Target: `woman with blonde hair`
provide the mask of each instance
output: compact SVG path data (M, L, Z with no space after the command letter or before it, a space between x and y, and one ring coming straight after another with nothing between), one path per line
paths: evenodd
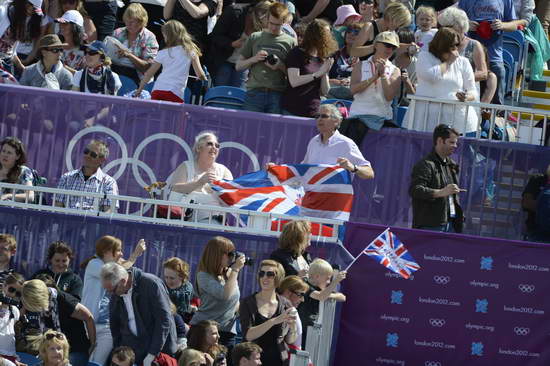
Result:
M287 87L281 98L281 108L289 114L306 117L314 117L317 113L321 96L327 95L330 87L328 74L333 64L334 60L331 56L338 50L338 46L332 35L329 24L325 21L320 19L314 19L307 27L301 45L296 47L289 52L285 61L287 69L288 82Z
M281 284L285 276L284 270L281 264L272 260L263 260L260 265L258 276L260 291L241 300L239 311L243 337L246 341L255 343L262 348L261 361L263 366L281 366L288 363L288 354L287 345L295 342L297 337L296 322L297 311L288 301L276 292L277 287Z
M289 222L284 225L283 230L279 237L279 248L272 252L270 258L282 264L286 275L297 275L301 277L306 277L311 259L311 255L305 250L311 245L310 241L311 235L311 225L308 221L302 220L295 220Z
M374 40L379 33L386 31L396 31L400 28L408 26L411 24L411 14L407 7L401 3L397 2L392 2L385 8L383 18L373 20L365 25L358 34L353 44L353 47L350 52L350 55L356 57L365 57L370 56L375 53Z
M85 67L75 72L72 82L72 90L88 93L115 95L122 85L118 74L111 70L111 59L106 55L104 42L99 41L95 41L85 47Z
M218 329L219 325L215 321L209 320L204 320L192 326L187 335L188 340L187 345L190 348L195 349L208 354L219 364L227 357L227 349L225 346L218 344L220 338Z
M81 264L81 268L85 269L82 303L90 310L93 315L97 332L97 345L90 357L90 361L103 365L106 361L113 346L113 342L110 330L109 321L109 308L110 296L101 285L100 275L102 266L106 263L115 262L122 264L125 268L129 268L134 264L138 257L142 255L145 250L145 242L142 238L137 244L128 261L122 259L122 241L114 236L106 235L98 239L95 246L95 255L90 258Z
M236 313L238 309L240 294L238 283L238 275L245 262L245 255L237 256L233 242L225 237L217 236L209 240L204 249L199 263L195 280L195 290L201 301L200 306L190 322L192 326L204 320L213 320L219 324L220 343L231 349L235 342L236 329L235 325Z
M137 90L135 95L140 95L145 86L162 66L162 71L155 82L151 97L152 99L169 101L179 103L183 103L184 93L189 75L189 71L191 66L200 80L207 80L201 65L200 58L202 55L200 48L196 45L184 25L175 20L171 20L162 26L162 33L166 44L166 48L160 51L145 74Z
M213 362L212 358L207 354L191 348L186 348L182 353L180 357L178 362L178 366L196 366L211 365Z
M67 339L63 333L52 330L48 330L42 335L38 351L39 356L42 361L41 366L70 366L69 357L69 345Z
M176 257L172 257L163 262L164 281L168 289L170 299L175 306L179 315L188 323L197 307L191 304L193 297L193 287L189 280L189 264L181 259Z

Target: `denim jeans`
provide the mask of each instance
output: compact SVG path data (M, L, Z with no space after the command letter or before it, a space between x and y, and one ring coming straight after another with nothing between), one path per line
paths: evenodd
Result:
M235 64L226 61L222 64L220 66L214 76L214 82L215 86L230 86L245 89L245 84L248 74L248 70L238 71L235 68Z
M96 347L91 355L89 361L97 363L101 365L105 365L113 348L113 341L111 333L109 324L96 324Z
M100 2L86 2L84 3L86 11L91 18L97 30L97 39L101 41L107 36L111 36L115 28L118 6L116 1L102 1Z
M247 91L244 104L243 109L249 111L261 112L265 113L280 114L281 112L280 104L281 92L255 89Z
M498 83L496 92L491 103L496 104L504 105L504 101L506 85L506 74L503 62L490 62L489 67L492 72L496 75Z
M70 352L69 355L69 359L71 366L87 366L88 362L88 356L87 352Z

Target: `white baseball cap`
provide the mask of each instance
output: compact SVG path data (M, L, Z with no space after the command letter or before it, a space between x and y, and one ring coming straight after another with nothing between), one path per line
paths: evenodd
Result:
M43 0L27 0L31 5L32 3L35 13L42 16L43 14L42 10L42 6Z
M62 17L55 19L56 22L61 23L73 23L82 27L83 27L84 21L82 16L78 10L69 10L63 14Z

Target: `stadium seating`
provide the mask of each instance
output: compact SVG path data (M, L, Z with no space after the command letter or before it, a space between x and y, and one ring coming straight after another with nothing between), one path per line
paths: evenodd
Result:
M133 90L136 90L138 86L136 84L132 79L123 75L119 75L120 80L122 84L121 88L118 91L117 95L119 96L123 96L127 93Z
M234 87L226 86L220 86L209 89L204 96L203 105L205 106L218 107L230 109L234 109L241 110L244 103L246 92L242 89Z

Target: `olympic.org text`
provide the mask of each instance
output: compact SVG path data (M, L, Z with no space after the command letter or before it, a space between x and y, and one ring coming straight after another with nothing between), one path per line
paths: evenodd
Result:
M403 360L397 360L384 358L378 357L376 360L377 363L393 365L400 365L404 366L405 365L405 361Z
M408 324L410 322L410 318L404 317L393 316L389 316L385 314L384 314L380 316L381 321L382 320L385 320L395 322L403 322Z
M540 357L540 353L533 353L526 350L506 350L499 348L499 354L500 354L523 357Z
M536 309L529 307L524 307L508 306L504 305L504 311L511 312L519 313L523 313L537 315L544 315L546 311L542 310Z
M461 306L461 303L456 301L452 301L447 299L441 298L437 298L433 299L428 297L428 298L419 297L418 299L419 303L426 303L438 305L455 306Z
M392 272L386 272L385 275L385 277L389 277L393 278L404 279L402 276L396 273ZM414 275L411 275L408 280L414 280Z
M424 259L426 260L443 262L450 263L455 263L464 264L466 260L459 258L455 258L451 256L447 256L429 255L424 254Z
M486 330L492 332L494 332L495 328L494 326L489 326L473 324L472 324L469 323L464 326L468 329L471 329L483 331Z
M419 341L415 339L414 342L415 346L419 346L426 347L444 349L455 349L456 347L455 345L451 344L447 344L443 342L433 341Z
M526 271L533 271L546 272L550 272L550 268L536 265L520 264L513 264L509 262L508 264L508 268L512 269L516 269Z
M499 288L499 283L492 283L474 280L471 280L469 284L474 287L486 287L493 288L498 290Z

